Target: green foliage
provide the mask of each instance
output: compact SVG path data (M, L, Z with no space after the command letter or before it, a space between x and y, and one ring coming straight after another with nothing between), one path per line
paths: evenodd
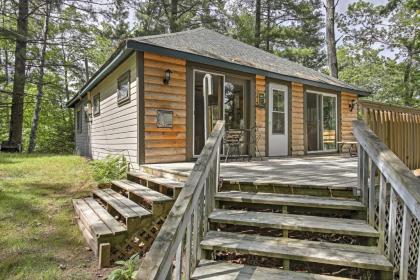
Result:
M344 34L345 52L349 57L341 55L340 63L342 72L340 77L349 82L368 87L373 91L375 99L407 106L418 106L420 102L420 35L418 27L420 23L420 19L417 9L410 0L389 1L387 6L375 5L366 1L360 0L348 6L348 11L340 18L339 27ZM387 57L383 54L387 52Z
M77 156L62 156L43 154L22 154L0 153L0 245L1 243L0 279L16 280L29 279L93 279L92 272L97 270L97 263L92 261L92 252L85 250L86 244L77 225L73 222L74 216L71 199L88 195L95 184L92 178L89 165L84 158ZM60 270L60 265L68 268Z
M124 156L120 155L117 156L109 155L103 160L96 160L91 162L91 165L94 179L98 184L107 183L113 180L126 178L125 177L128 169L128 165L127 161Z
M116 269L112 271L108 277L108 280L128 280L135 279L136 274L139 266L139 254L136 254L132 256L126 261L118 261L114 263L123 267L121 267Z

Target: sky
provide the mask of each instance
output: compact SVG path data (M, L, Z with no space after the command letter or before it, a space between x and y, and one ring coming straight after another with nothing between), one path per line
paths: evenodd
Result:
M339 0L339 1L336 8L336 12L340 14L345 13L347 10L348 5L352 4L353 3L358 1L356 0ZM382 5L386 4L389 0L368 0L368 2L370 2L376 5ZM134 25L135 20L135 16L134 12L130 12L129 16L129 20L131 25ZM381 52L381 54L387 56L392 57L395 55L389 50L385 50ZM341 34L340 33L336 28L336 37L339 38ZM229 0L233 2L236 0ZM340 42L338 42L338 45L340 45Z
M352 3L357 2L356 0L340 0L336 8L338 13L343 13L347 10L347 6ZM370 2L376 5L383 5L387 3L387 0L371 0L367 2Z

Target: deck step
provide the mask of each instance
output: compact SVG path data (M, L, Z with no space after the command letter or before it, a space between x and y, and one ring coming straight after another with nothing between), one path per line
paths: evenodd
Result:
M239 210L231 210L215 209L209 216L210 221L216 223L249 226L262 228L283 229L295 231L300 231L335 234L369 237L379 237L379 233L371 226L362 220L335 218L312 216L289 214L262 212L258 212Z
M188 163L177 163L176 166L182 165L186 165L181 169L183 170L178 170L159 165L160 164L149 164L143 165L140 167L140 171L158 177L166 178L182 182L186 182L190 172L191 167L193 166Z
M297 280L352 280L347 278L338 277L307 273L287 271L278 269L237 264L231 263L206 260L201 260L199 264L196 268L192 277L193 280L262 280L274 279L279 280L288 280L292 279Z
M322 242L273 237L245 234L225 232L209 231L201 243L201 247L206 250L211 250L232 252L285 259L335 265L382 271L392 271L393 267L386 257L379 253L377 247L372 247Z
M362 203L356 200L352 199L322 197L303 195L275 194L277 193L248 192L229 191L225 192L217 192L214 198L219 201L229 202L263 204L272 205L293 206L300 207L332 209L349 210L361 211L365 209Z
M107 205L109 213L113 214L113 210L118 214L124 219L126 224L129 231L133 230L138 227L142 220L153 215L150 212L134 202L122 195L118 193L111 189L96 189L92 191L94 197L99 198L103 203Z
M73 199L73 206L75 210L77 221L82 232L88 244L95 253L96 254L98 253L99 245L106 242L115 243L115 241L122 241L125 237L127 232L127 228L119 222L100 205L97 201L90 197L86 198L78 199Z
M145 185L150 188L155 189L160 192L162 192L162 190L158 187L162 187L165 189L170 189L172 193L174 198L179 194L183 187L185 183L177 181L172 179L161 177L160 177L143 172L137 172L131 171L133 172L128 172L127 177L130 180L140 184ZM155 186L153 186L147 183L150 182Z
M159 192L153 190L140 184L127 180L119 180L117 181L112 181L112 189L119 191L124 191L128 193L128 198L142 205L151 210L154 215L161 215L165 214L162 211L168 212L172 206L174 200L171 198Z

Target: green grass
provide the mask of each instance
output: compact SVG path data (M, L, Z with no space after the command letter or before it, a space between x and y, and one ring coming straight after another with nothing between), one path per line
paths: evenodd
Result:
M21 155L0 153L0 279L91 279L104 272L96 270L96 262L92 252L86 250L86 245L81 234L73 221L73 211L71 203L72 198L88 195L94 184L87 160L77 156L31 155Z

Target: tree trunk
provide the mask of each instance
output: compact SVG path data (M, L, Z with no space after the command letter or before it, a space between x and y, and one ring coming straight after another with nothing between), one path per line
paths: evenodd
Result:
M405 62L404 77L403 76L404 88L404 105L407 106L411 106L413 101L413 95L414 91L412 90L411 81L411 74L413 62L413 53L411 47L408 47L408 53L407 58Z
M14 75L13 86L13 91L10 126L9 131L9 144L22 146L23 117L24 107L24 92L26 79L25 75L26 61L26 49L27 43L26 39L28 30L28 4L29 0L19 0L18 8L17 31L21 36L16 39Z
M267 1L267 25L266 40L266 51L269 52L270 50L270 41L271 21L271 1Z
M45 70L45 59L47 43L48 36L49 18L50 16L49 5L47 2L46 7L46 12L44 20L42 44L41 55L40 60L39 77L37 87L38 93L37 93L35 106L33 118L29 140L28 153L32 153L35 149L36 143L37 132L39 121L39 117L41 109L42 100L43 94L43 81Z
M177 23L178 11L178 0L171 0L171 9L169 21L170 32L172 33L178 31Z
M261 0L256 0L255 20L255 47L259 48L260 46L261 28Z
M88 81L90 77L89 72L89 68L88 59L86 55L87 54L84 54L84 58L85 70L85 76L86 82Z
M9 82L9 68L8 70L9 62L8 52L7 48L4 49L5 55L5 82L7 86Z
M336 48L335 33L335 5L334 0L326 0L326 32L327 50L328 62L330 71L330 75L338 79L338 68Z
M65 93L67 101L71 100L70 99L69 89L68 78L67 60L67 57L65 49L64 43L62 40L62 53L63 59L62 64L63 62L64 77ZM64 38L64 34L62 37Z

